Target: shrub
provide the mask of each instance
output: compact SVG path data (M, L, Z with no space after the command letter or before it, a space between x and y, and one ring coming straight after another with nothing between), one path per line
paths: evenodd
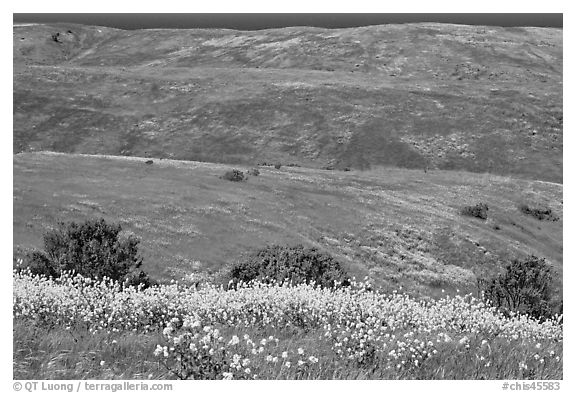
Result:
M483 292L484 299L504 312L518 312L539 319L549 318L552 314L551 299L552 292L551 288L552 278L551 269L546 263L545 259L532 255L523 260L515 259L507 265L504 273L488 280L478 279L478 286Z
M246 283L255 280L266 283L288 281L293 285L315 282L318 286L331 288L335 286L335 280L345 286L350 284L349 278L338 262L329 255L315 248L305 248L301 245L292 247L275 245L267 247L252 254L245 260L234 264L229 271L229 276L234 286L241 282Z
M127 286L140 286L144 289L151 287L158 284L158 282L147 275L144 271L140 270L134 270L127 274L124 278L124 284Z
M239 170L235 169L228 171L220 178L227 180L237 182L245 181L246 179L243 172Z
M43 275L49 277L55 277L59 275L59 270L57 266L47 257L45 253L36 250L31 252L27 255L26 262L21 268L24 269L28 268L33 275Z
M252 168L252 169L248 171L248 175L257 176L259 176L260 172L258 168Z
M550 208L545 208L531 207L525 204L519 205L519 209L522 213L533 216L539 220L558 221L559 217L554 214Z
M138 248L139 240L132 236L121 238L119 235L121 231L121 226L106 223L104 219L88 220L81 224L72 222L67 224L60 222L57 228L44 234L44 252L34 251L28 255L27 267L35 274L40 274L53 277L58 276L64 271L73 271L86 277L95 278L101 278L105 276L120 281L128 279L132 285L142 283L147 286L150 282L145 272L138 270L142 263L142 258L138 254Z
M486 203L479 203L474 206L466 206L461 209L460 214L466 216L470 216L479 218L485 220L487 219L487 213L489 209Z
M279 163L275 163L274 166L275 169L280 169L282 165Z

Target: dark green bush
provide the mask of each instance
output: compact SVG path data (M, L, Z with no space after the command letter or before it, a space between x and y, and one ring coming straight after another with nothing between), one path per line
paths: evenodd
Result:
M53 277L58 276L64 271L73 271L86 277L97 278L107 277L117 280L123 281L128 278L132 284L142 283L147 286L150 282L145 272L139 270L143 260L138 254L138 248L139 240L132 236L120 238L121 225L107 224L103 218L98 220L88 220L81 224L72 222L67 224L60 222L57 228L44 234L44 252L34 251L28 255L26 267L29 267L33 274L40 274Z
M483 294L484 300L488 301L493 305L506 313L515 312L526 314L538 319L543 319L551 317L554 311L551 303L552 293L551 285L552 281L552 271L544 259L532 255L523 260L515 259L506 266L504 273L488 280L478 279L478 285Z
M350 284L349 278L338 262L329 255L315 248L305 248L301 245L292 247L275 245L267 247L252 254L245 260L234 264L229 271L229 278L234 286L241 282L246 283L255 280L266 283L287 281L294 285L313 282L318 286L331 288L335 286L335 280L345 286Z
M473 206L466 206L461 209L460 214L463 215L467 216L476 217L485 220L487 219L487 213L489 209L486 203L478 203L477 205Z
M220 178L227 180L236 182L240 182L246 180L246 179L243 172L239 170L235 169L228 171Z
M276 169L280 169L282 165L280 163L276 163L275 165L274 163L274 168Z
M540 220L556 221L560 219L555 215L550 208L546 207L542 208L535 207L531 207L525 204L519 205L519 210L523 213L534 217Z

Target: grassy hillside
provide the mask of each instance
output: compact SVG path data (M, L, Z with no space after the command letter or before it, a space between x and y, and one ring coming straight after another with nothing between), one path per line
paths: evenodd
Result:
M496 273L504 261L518 255L535 254L546 258L552 264L560 282L562 270L562 221L539 221L517 209L520 204L548 206L562 218L562 185L461 172L390 169L345 172L283 167L279 170L269 167L260 167L261 176L249 178L247 182L236 183L218 178L233 166L218 164L155 159L153 165L146 165L141 157L105 157L49 153L22 153L14 156L14 242L16 255L29 248L42 248L42 234L59 221L77 221L98 217L121 223L124 229L140 237L145 269L158 279L180 278L194 271L215 270L237 259L243 253L271 243L316 245L334 255L356 277L369 276L382 288L426 295L440 294L441 290L473 290L476 276ZM488 220L459 215L460 207L485 202L489 205Z
M522 315L506 316L461 292L475 292L477 279L495 277L509 261L531 255L545 258L553 272L551 307L556 310L563 296L563 30L427 24L386 25L350 29L291 28L245 32L232 30L119 30L104 27L58 24L13 26L13 246L15 263L33 249L42 249L43 234L61 222L103 218L138 237L146 271L163 285L140 290L65 275L53 281L13 272L13 378L193 378L219 379L562 379L563 316L540 322ZM313 246L331 254L350 275L363 280L377 290L366 290L364 281L331 291L306 285L283 287L269 284L229 289L207 285L188 285L269 244ZM230 170L258 168L261 174L233 183L221 176ZM487 220L461 214L463 208L487 204Z
M507 28L434 24L407 24L333 30L301 27L247 32L230 30L152 30L130 31L75 25L43 25L14 27L14 152L49 150L62 152L143 156L251 165L263 161L278 161L316 168L326 167L366 169L377 166L483 172L562 183L562 44L562 30L539 28Z

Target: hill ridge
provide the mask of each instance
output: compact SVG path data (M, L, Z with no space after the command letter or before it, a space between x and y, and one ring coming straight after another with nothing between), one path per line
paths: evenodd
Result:
M562 182L562 30L549 28L506 28L426 23L372 26L341 29L301 28L250 31L230 30L124 30L67 24L20 27L14 31L14 151L52 150L101 154L133 155L250 164L271 160L320 168L368 168L374 166L449 169L484 172L556 182Z

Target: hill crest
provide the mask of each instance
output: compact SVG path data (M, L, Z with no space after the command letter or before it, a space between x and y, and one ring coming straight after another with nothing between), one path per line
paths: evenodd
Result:
M14 151L55 150L65 152L130 155L251 164L271 160L313 167L358 168L377 166L449 169L485 172L556 182L562 182L562 30L549 28L506 28L425 23L332 29L298 27L255 31L221 30L125 30L68 24L23 26L14 30Z

